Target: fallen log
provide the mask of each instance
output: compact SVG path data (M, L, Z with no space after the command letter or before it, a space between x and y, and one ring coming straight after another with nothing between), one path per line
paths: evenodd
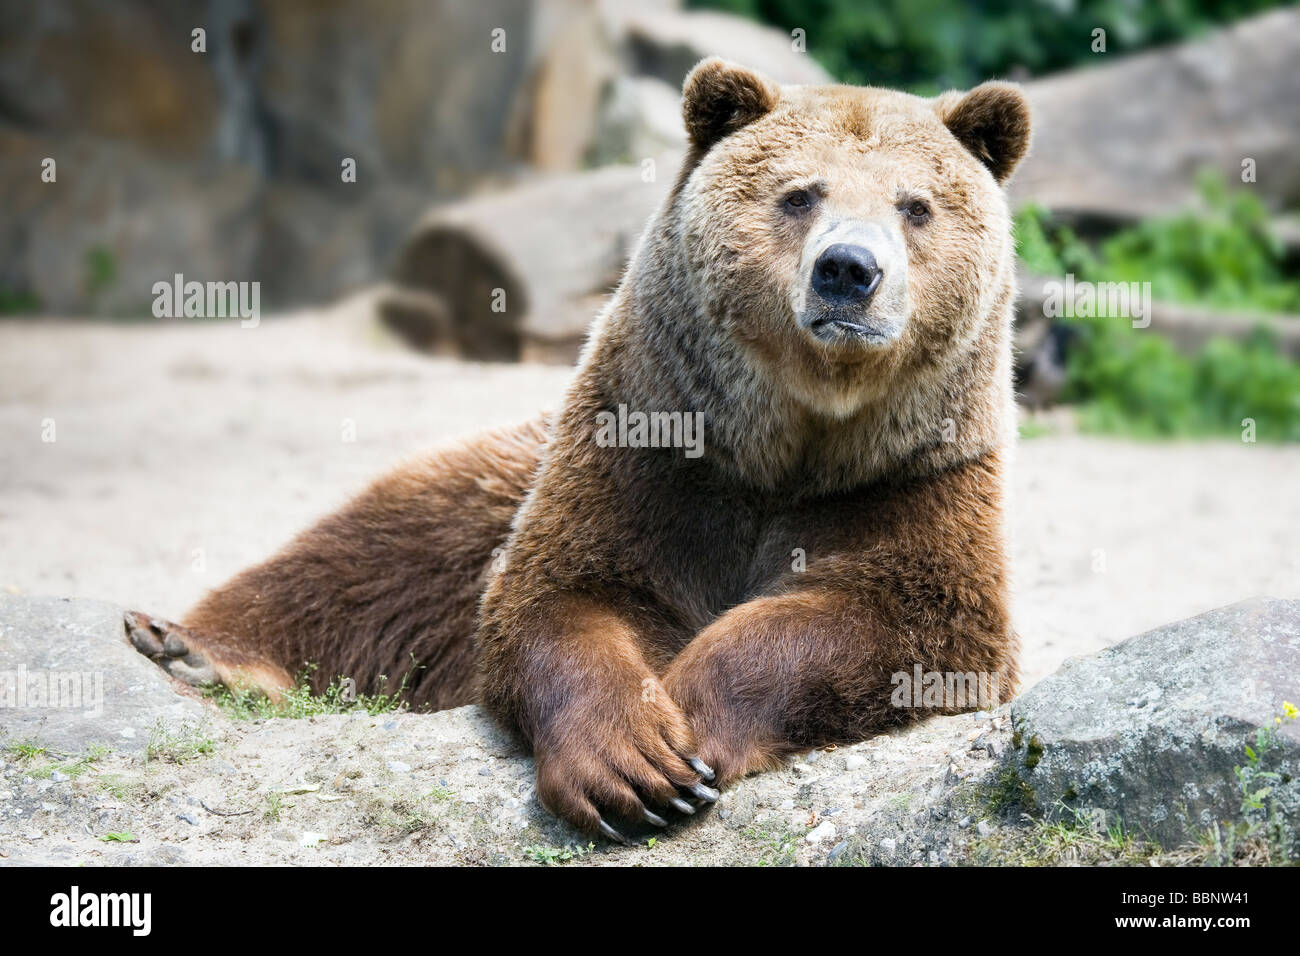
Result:
M417 224L402 249L391 279L396 285L428 296L427 336L407 335L419 348L432 349L448 334L463 357L486 360L517 360L529 354L545 356L553 348L570 357L572 344L580 341L604 298L617 285L627 258L650 215L665 195L677 167L674 157L661 157L650 167L621 166L539 180L515 189L436 208ZM418 325L419 296L386 296L380 307L385 323L409 330Z

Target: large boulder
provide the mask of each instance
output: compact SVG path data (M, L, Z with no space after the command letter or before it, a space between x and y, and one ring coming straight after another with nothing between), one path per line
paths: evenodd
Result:
M341 183L330 189L292 181L269 185L247 164L201 162L193 168L161 159L131 143L78 135L43 135L0 123L0 203L10 214L0 225L0 289L32 295L46 312L82 312L132 318L151 316L155 284L181 274L188 281L256 281L262 309L341 294L372 281L409 227L410 209L419 207L420 192L394 185L377 186L362 196ZM41 182L42 163L46 157L55 160L56 181Z
M1300 701L1300 600L1260 599L1246 601L1157 629L1090 656L1074 659L1011 703L1015 749L1011 752L1012 768L1021 775L1028 800L1049 817L1098 810L1130 831L1172 845L1199 840L1216 825L1242 820L1243 786L1237 771L1253 763L1246 747L1258 755L1261 771L1279 774L1270 794L1282 815L1294 821L1300 806L1300 723L1284 715L1286 703ZM1262 727L1271 743L1261 747L1256 735ZM1268 782L1261 777L1249 789L1257 790Z
M533 762L521 742L474 706L431 714L353 711L259 720L180 696L158 669L124 643L120 610L102 603L48 599L0 600L0 682L21 669L25 677L102 677L102 712L89 716L85 693L75 707L52 707L29 698L15 708L0 688L0 859L10 864L421 864L566 863L570 865L1092 863L1184 863L1216 858L1196 841L1217 822L1228 832L1242 804L1234 768L1250 763L1244 745L1258 746L1258 728L1273 728L1275 742L1259 751L1262 771L1281 775L1272 795L1285 838L1294 842L1300 739L1293 720L1275 724L1300 672L1300 601L1251 601L1169 626L1072 663L999 711L932 718L856 744L811 751L728 788L715 806L664 831L637 833L637 846L593 842L546 813L535 797ZM1064 817L1072 830L1067 840L1044 822ZM1117 820L1142 842L1108 836ZM106 833L125 834L128 842L104 843Z
M513 128L533 108L534 79L548 50L572 46L576 20L591 17L590 4L395 0L391 3L228 0L195 6L142 1L48 0L31 8L7 3L0 12L0 201L7 213L0 227L0 293L48 312L148 316L153 283L180 273L192 281L261 281L261 305L268 309L328 299L378 278L402 236L429 201L517 178L529 157ZM576 103L563 83L549 86L550 119L580 112L591 128L603 86L592 87L588 103ZM546 133L546 143L564 143L571 130L559 127ZM582 145L561 159L571 168L583 162ZM44 182L42 162L54 159L58 178ZM355 180L343 180L344 160L355 160ZM203 50L192 48L196 29L205 30Z
M1015 202L1034 201L1053 210L1122 221L1172 211L1195 200L1197 173L1208 167L1233 182L1241 182L1243 160L1256 160L1256 180L1249 186L1275 207L1294 207L1300 200L1300 152L1295 149L1295 130L1300 127L1300 73L1293 66L1300 54L1300 10L1284 9L1250 19L1197 40L1115 60L1098 53L1096 66L1029 82L1024 86L1034 111L1034 139L1030 154L1017 173L1011 190Z
M832 82L830 75L807 51L803 40L781 30L717 11L638 11L627 14L622 24L632 72L655 77L678 86L692 67L707 56L719 56L758 70L778 83L812 85Z
M150 316L154 284L180 273L199 281L257 279L252 270L259 241L258 178L249 168L233 165L211 166L199 177L130 143L73 134L54 136L0 124L0 203L8 211L0 230L0 287L34 296L45 310L58 313L74 311L138 318ZM47 158L54 160L55 182L41 182L42 162Z
M45 0L38 4L0 4L0 117L50 134L72 133L121 141L175 160L196 160L210 155L222 109L220 85L209 56L191 52L191 29L207 25L201 9L182 4L162 4L141 0L123 0L110 4L86 0Z
M142 752L155 737L202 724L205 710L199 702L181 695L168 677L125 642L121 608L102 602L47 598L0 598L0 745L30 744L63 755L76 755L98 745L125 752Z

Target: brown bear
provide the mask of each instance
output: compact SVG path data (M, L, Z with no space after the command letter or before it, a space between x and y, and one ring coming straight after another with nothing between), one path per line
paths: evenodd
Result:
M982 675L1002 701L1015 689L1017 641L1009 621L1003 490L1014 426L1010 347L1015 258L1003 186L1028 147L1029 109L1017 87L996 82L929 100L890 90L841 86L784 87L716 58L700 63L685 81L683 110L691 147L669 196L651 221L612 300L597 319L562 408L553 418L486 435L401 468L291 543L282 553L212 593L178 625L129 614L130 639L174 674L194 683L248 681L275 695L307 661L321 680L345 675L370 692L399 682L412 705L439 708L479 701L532 743L540 802L578 827L619 839L619 821L664 824L668 808L691 814L720 787L802 750L862 738L918 716L966 706L940 694L923 708L897 705L899 674Z

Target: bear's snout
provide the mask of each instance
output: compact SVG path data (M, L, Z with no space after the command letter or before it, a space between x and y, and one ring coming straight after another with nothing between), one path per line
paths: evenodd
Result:
M837 349L884 346L898 340L907 321L906 279L907 259L902 236L892 224L870 219L833 217L825 229L811 232L803 247L798 281L791 298L797 324L821 345Z
M871 251L864 246L845 243L836 243L826 248L818 257L813 267L811 280L814 291L831 306L865 305L875 293L883 277L883 273Z

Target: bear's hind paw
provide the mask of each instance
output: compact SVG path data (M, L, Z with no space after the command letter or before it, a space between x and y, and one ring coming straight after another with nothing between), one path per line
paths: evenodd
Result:
M151 659L170 675L194 687L204 687L222 683L215 666L199 648L192 635L181 626L134 611L124 613L124 623L127 636L135 649Z

